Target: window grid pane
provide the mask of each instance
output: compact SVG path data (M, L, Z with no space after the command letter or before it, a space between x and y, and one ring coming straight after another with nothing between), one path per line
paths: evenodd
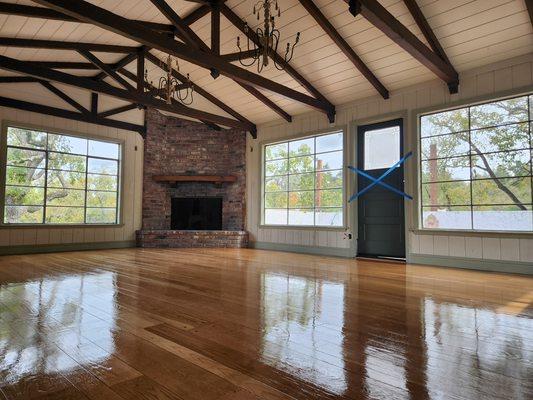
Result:
M268 225L293 226L322 226L343 227L343 198L344 194L343 173L343 131L337 131L331 133L266 145L263 152L263 209L262 213L263 223ZM320 203L322 199L326 201L325 205ZM340 205L338 200L339 194L341 198ZM324 195L317 197L319 193Z
M3 223L14 224L117 224L119 216L120 159L121 149L120 144L77 137L13 127L8 127L7 163L4 167L6 181L3 214Z
M432 229L452 229L490 231L533 231L533 161L532 112L533 94L466 107L461 109L428 115L420 117L420 177L421 199L420 204L422 227ZM468 156L460 156L468 149ZM456 129L459 125L464 130Z

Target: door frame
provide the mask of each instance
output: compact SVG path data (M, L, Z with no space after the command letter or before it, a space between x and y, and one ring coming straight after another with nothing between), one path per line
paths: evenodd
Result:
M411 129L408 110L401 110L401 111L379 115L372 117L354 120L350 125L348 143L350 165L358 166L358 130L360 126L372 125L399 119L403 121L402 127L403 133L401 146L404 152L413 151L413 156L415 153L415 142L411 134ZM353 239L351 250L351 256L355 258L358 252L357 246L358 240L358 202L354 201L348 204L350 211L350 222ZM411 231L411 224L413 209L412 204L408 201L404 201L404 224L405 248L406 260L409 256L409 250L411 243L409 232ZM404 165L404 191L408 192L412 190L416 176L418 172L412 168L416 163L415 157L410 157L414 164L408 165ZM357 174L349 174L349 187L353 191L357 191L359 178Z

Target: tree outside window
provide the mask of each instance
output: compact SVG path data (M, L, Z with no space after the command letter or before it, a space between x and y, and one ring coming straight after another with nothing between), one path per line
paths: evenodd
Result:
M343 132L334 133L268 145L264 148L264 204L263 215L264 223L268 225L317 226L328 226L337 227L343 225Z
M5 171L5 186L3 222L8 224L118 224L120 153L120 144L16 127L7 127L7 149Z
M523 96L515 98L487 103L423 116L420 118L421 136L420 142L422 223L424 228L508 231L533 231L532 190L532 116L531 107L533 96Z

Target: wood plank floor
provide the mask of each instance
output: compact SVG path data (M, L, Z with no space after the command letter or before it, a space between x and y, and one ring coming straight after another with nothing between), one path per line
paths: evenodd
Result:
M256 250L215 249L153 250L149 248L0 257L0 399L176 399L189 400L361 399L533 399L533 277L291 254Z

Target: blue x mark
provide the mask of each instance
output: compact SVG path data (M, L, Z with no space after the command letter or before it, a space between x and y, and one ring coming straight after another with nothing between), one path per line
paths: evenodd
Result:
M413 197L386 183L382 181L389 175L398 167L404 163L408 158L412 156L412 152L409 152L396 163L392 166L384 173L377 179L363 171L359 169L352 166L348 166L347 168L356 173L367 178L373 182L370 185L350 197L349 202L351 202L365 193L370 190L373 186L379 185L386 188L399 195L411 200L413 199Z

